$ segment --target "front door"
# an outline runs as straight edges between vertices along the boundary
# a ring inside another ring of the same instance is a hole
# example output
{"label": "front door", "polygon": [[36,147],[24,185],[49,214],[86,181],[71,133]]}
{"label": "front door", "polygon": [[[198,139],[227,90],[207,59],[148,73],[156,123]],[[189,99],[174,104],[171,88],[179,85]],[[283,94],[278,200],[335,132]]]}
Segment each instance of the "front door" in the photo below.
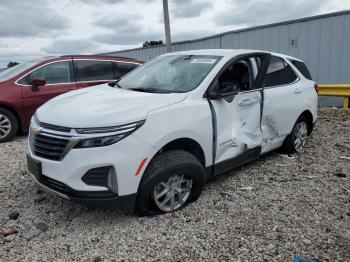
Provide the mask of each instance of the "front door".
{"label": "front door", "polygon": [[[50,63],[41,67],[30,73],[20,80],[18,82],[22,89],[22,97],[23,109],[25,114],[26,120],[26,126],[29,126],[29,122],[31,117],[35,113],[36,109],[49,100],[56,96],[69,91],[77,88],[74,78],[72,74],[71,65],[71,61],[59,61],[57,62]],[[46,84],[37,88],[33,88],[31,84],[31,80],[36,78],[41,78],[45,80]]]}
{"label": "front door", "polygon": [[270,56],[269,54],[255,53],[257,54],[246,56],[242,56],[226,66],[221,72],[210,88],[219,88],[228,83],[239,87],[238,94],[233,96],[219,99],[211,100],[212,108],[216,125],[216,136],[214,140],[216,149],[214,157],[215,169],[215,173],[221,173],[245,161],[248,161],[260,155],[262,140],[262,135],[260,125],[262,111],[262,104],[263,98],[262,85]]}

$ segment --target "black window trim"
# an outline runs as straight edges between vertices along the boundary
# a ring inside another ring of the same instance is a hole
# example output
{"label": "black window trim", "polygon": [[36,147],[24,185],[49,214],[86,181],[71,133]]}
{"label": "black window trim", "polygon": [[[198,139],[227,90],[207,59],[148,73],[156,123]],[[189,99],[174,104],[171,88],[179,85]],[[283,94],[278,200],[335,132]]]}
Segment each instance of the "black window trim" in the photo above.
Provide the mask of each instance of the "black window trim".
{"label": "black window trim", "polygon": [[270,58],[275,57],[282,59],[284,62],[284,68],[286,68],[285,63],[287,63],[291,68],[294,73],[297,77],[296,80],[290,83],[280,85],[270,86],[268,87],[264,86],[264,89],[269,89],[281,87],[292,85],[300,81],[300,77],[298,73],[296,73],[294,69],[290,64],[288,60],[283,57],[272,54]]}

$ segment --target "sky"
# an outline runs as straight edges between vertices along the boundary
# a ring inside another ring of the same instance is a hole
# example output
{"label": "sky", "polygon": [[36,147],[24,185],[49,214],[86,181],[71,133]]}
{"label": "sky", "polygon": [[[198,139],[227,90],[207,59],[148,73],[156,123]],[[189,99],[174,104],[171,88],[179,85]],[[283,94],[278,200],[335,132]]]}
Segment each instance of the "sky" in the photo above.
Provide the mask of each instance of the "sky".
{"label": "sky", "polygon": [[[41,57],[66,54],[93,54],[140,47],[145,40],[164,40],[164,32],[162,6],[162,0],[30,0],[0,0],[0,68],[5,67],[9,61],[21,62],[36,59]],[[350,9],[350,0],[295,0],[291,1],[271,0],[169,0],[169,6],[172,40],[176,41],[193,39],[232,30],[321,14]]]}

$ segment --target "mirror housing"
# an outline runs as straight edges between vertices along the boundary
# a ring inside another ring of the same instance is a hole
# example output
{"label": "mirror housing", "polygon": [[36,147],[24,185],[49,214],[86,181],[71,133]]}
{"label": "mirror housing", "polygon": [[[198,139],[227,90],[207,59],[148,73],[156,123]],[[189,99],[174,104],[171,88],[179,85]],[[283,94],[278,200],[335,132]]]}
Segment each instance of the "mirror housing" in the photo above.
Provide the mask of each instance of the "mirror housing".
{"label": "mirror housing", "polygon": [[216,85],[220,87],[218,88],[210,89],[208,93],[208,97],[213,100],[221,99],[229,97],[233,97],[239,93],[239,84],[237,83],[233,83],[230,81],[225,81]]}
{"label": "mirror housing", "polygon": [[42,86],[46,85],[46,80],[42,78],[34,78],[31,80],[32,90],[34,91],[38,91],[40,86]]}

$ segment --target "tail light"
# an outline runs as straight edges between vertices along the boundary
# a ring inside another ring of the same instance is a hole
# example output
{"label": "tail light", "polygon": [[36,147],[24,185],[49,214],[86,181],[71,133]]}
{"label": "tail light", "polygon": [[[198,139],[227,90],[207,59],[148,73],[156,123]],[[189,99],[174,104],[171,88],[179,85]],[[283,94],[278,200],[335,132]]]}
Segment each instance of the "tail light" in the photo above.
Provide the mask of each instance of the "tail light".
{"label": "tail light", "polygon": [[319,88],[317,84],[316,85],[315,83],[314,88],[317,94],[319,93]]}

